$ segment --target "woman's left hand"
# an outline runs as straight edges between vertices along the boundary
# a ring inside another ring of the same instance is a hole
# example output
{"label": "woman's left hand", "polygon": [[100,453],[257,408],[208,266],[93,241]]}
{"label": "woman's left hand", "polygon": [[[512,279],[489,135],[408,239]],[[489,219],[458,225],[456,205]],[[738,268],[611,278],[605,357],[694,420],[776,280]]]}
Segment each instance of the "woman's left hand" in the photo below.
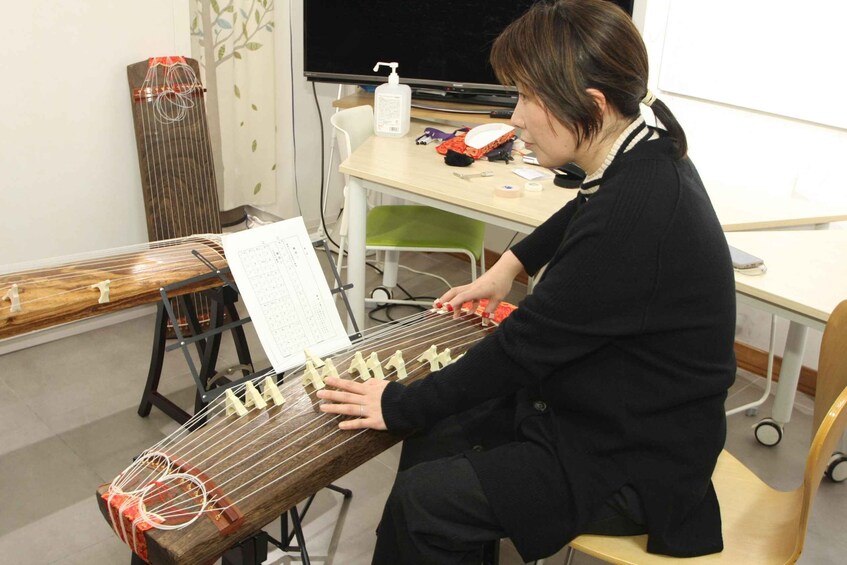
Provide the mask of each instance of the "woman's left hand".
{"label": "woman's left hand", "polygon": [[339,424],[339,428],[348,430],[355,429],[368,428],[385,431],[387,427],[383,419],[381,408],[381,396],[389,381],[373,378],[363,382],[331,377],[327,377],[325,381],[326,386],[337,390],[331,390],[327,388],[317,391],[318,398],[330,401],[321,403],[320,408],[323,412],[345,415],[355,417],[351,419],[344,419]]}

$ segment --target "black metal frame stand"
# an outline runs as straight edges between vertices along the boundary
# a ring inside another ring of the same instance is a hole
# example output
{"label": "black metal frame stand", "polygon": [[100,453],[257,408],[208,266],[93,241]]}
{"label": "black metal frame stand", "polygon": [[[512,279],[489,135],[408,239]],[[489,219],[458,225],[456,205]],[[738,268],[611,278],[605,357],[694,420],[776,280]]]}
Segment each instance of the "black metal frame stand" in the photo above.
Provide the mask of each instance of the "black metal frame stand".
{"label": "black metal frame stand", "polygon": [[[302,522],[315,497],[315,493],[307,499],[302,511],[298,511],[297,506],[292,507],[288,512],[284,513],[280,516],[280,524],[281,532],[280,541],[268,535],[266,540],[285,552],[299,552],[303,565],[310,565],[310,559],[306,548],[304,536],[302,530]],[[326,488],[342,494],[345,499],[352,497],[352,491],[330,484]],[[288,521],[290,515],[292,527],[290,533]],[[295,537],[297,541],[297,545],[291,545]],[[262,562],[258,562],[254,565],[257,565]]]}
{"label": "black metal frame stand", "polygon": [[[147,379],[137,414],[147,417],[154,405],[183,426],[191,416],[158,391],[165,352],[178,347],[182,348],[196,385],[195,413],[209,402],[209,392],[220,386],[232,386],[254,376],[252,361],[243,326],[250,318],[240,319],[236,306],[238,298],[237,292],[229,285],[205,291],[200,294],[210,299],[211,305],[209,328],[203,332],[190,295],[181,295],[174,299],[168,295],[174,291],[194,282],[187,281],[160,289],[163,296],[158,305],[151,360]],[[243,372],[242,378],[235,381],[215,371],[222,337],[224,331],[231,331],[239,362],[238,370]],[[172,306],[172,300],[179,300],[192,333],[191,337],[183,336]],[[167,346],[167,328],[169,319],[177,336],[178,344]],[[196,347],[200,360],[200,370],[196,368],[188,349],[193,343]],[[225,313],[230,321],[225,324]],[[213,275],[203,275],[207,279]]]}
{"label": "black metal frame stand", "polygon": [[[158,305],[150,367],[138,411],[140,417],[147,417],[154,405],[182,426],[193,417],[158,391],[165,352],[181,348],[196,386],[195,403],[195,414],[227,389],[257,377],[259,373],[254,370],[243,327],[251,317],[240,318],[235,305],[238,300],[238,289],[228,268],[218,269],[198,253],[194,252],[198,259],[209,267],[211,272],[160,288],[161,299]],[[222,558],[223,565],[260,565],[267,557],[267,544],[271,543],[286,552],[299,552],[304,565],[309,565],[310,561],[302,528],[302,521],[314,498],[314,494],[308,498],[302,511],[298,511],[296,505],[281,515],[281,540],[276,540],[264,531],[260,531],[227,551]],[[182,292],[186,287],[206,282],[215,278],[219,279],[222,286],[199,293],[211,299],[209,327],[204,331],[201,326],[190,295]],[[235,369],[242,372],[241,378],[232,379],[230,374],[216,373],[216,367],[222,333],[231,331],[240,364]],[[340,294],[354,328],[351,339],[361,339],[361,333],[357,325],[346,293],[352,286],[343,283],[324,239],[312,241],[314,246],[323,248],[333,273],[335,285],[331,290],[332,294]],[[192,333],[190,337],[184,336],[172,304],[174,300],[179,300]],[[352,491],[330,484],[326,488],[342,494],[345,499],[352,497]],[[168,346],[166,342],[168,320],[176,336],[176,343]],[[196,347],[200,362],[200,369],[196,367],[190,351],[192,344]],[[190,429],[196,429],[205,424],[205,418],[199,418],[190,424]],[[145,562],[133,553],[132,565],[140,565]],[[277,380],[281,382],[284,375],[278,375]],[[291,520],[291,533],[288,524],[289,515]],[[291,545],[296,537],[297,545]]]}

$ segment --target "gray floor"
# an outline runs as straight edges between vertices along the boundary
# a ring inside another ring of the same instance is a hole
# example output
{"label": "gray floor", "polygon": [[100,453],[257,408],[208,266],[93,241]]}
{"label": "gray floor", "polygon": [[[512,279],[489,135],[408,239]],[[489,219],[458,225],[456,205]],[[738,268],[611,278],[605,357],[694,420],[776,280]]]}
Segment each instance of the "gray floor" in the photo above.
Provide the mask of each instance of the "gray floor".
{"label": "gray floor", "polygon": [[[2,356],[0,360],[0,564],[45,563],[100,565],[129,562],[129,550],[116,538],[99,513],[93,494],[97,486],[112,479],[138,453],[174,429],[174,424],[155,408],[149,418],[140,418],[135,411],[145,381],[153,327],[153,317],[145,317]],[[375,538],[373,533],[396,468],[398,449],[389,450],[337,482],[355,492],[348,504],[332,491],[321,491],[307,517],[306,530],[313,563],[347,565],[368,564]],[[758,420],[740,415],[729,418],[728,449],[775,487],[789,490],[799,484],[809,440],[811,401],[801,394],[782,443],[776,448],[764,448],[754,441],[751,425]],[[847,505],[847,485],[824,482],[816,500],[802,563],[825,565],[847,563],[847,537],[843,536]],[[189,407],[194,393],[185,360],[176,351],[167,354],[161,391]],[[442,273],[453,284],[461,283],[466,267],[456,259],[420,255],[413,260],[414,268]],[[758,379],[741,374],[732,390],[728,405],[737,406],[761,395]],[[401,283],[415,294],[441,295],[444,284],[426,277],[401,272]],[[273,551],[267,563],[299,563],[300,556]],[[502,564],[511,565],[522,562],[508,542],[503,544]],[[232,346],[223,349],[220,368],[237,363]],[[600,562],[580,554],[574,561],[578,565]],[[548,559],[546,564],[562,564],[561,555]],[[255,339],[252,335],[254,357],[261,357]],[[763,406],[761,415],[769,415],[769,405]],[[516,301],[522,289],[517,288],[512,301]],[[278,533],[278,525],[271,525],[269,531]]]}

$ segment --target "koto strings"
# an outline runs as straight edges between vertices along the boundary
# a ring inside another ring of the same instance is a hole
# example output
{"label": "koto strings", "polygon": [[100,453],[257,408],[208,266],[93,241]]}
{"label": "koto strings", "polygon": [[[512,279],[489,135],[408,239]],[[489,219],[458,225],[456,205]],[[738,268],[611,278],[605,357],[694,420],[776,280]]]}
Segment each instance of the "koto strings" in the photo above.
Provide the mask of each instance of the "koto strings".
{"label": "koto strings", "polygon": [[[228,414],[226,395],[221,395],[175,432],[145,451],[109,485],[109,498],[121,496],[121,513],[135,505],[133,528],[179,529],[190,525],[204,513],[220,513],[251,498],[304,466],[310,465],[368,430],[352,431],[340,430],[335,423],[343,416],[327,414],[316,410],[318,401],[303,393],[296,401],[264,410],[254,406],[243,416]],[[463,350],[483,337],[487,330],[481,326],[469,333],[464,322],[476,316],[466,313],[457,321],[434,310],[405,318],[392,326],[373,329],[359,342],[335,356],[333,361],[342,377],[350,373],[345,367],[352,363],[357,352],[375,352],[383,361],[408,341],[438,344],[439,348]],[[283,397],[289,397],[303,386],[304,365],[295,370],[280,389]],[[339,434],[350,436],[328,449],[293,465],[294,458]],[[410,378],[432,368],[427,363],[407,359],[407,373]],[[249,383],[255,387],[274,373],[270,370]],[[245,383],[230,389],[237,395],[244,393],[249,384]],[[398,370],[385,372],[385,378],[396,380]],[[284,448],[297,445],[296,453],[286,454]],[[125,526],[112,523],[116,531]],[[221,504],[224,494],[230,502]],[[207,425],[191,431],[204,421]]]}

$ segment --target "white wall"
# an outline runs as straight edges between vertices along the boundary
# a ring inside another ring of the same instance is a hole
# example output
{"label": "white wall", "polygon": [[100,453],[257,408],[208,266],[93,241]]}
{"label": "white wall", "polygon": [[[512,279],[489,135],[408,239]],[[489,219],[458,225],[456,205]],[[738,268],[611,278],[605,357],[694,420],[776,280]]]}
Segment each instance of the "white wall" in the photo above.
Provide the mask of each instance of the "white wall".
{"label": "white wall", "polygon": [[147,239],[140,182],[125,67],[150,56],[187,53],[188,45],[187,3],[174,0],[152,0],[128,3],[105,0],[59,0],[52,2],[17,2],[4,4],[4,31],[0,39],[4,83],[0,91],[0,201],[4,210],[0,224],[0,265],[137,243]]}
{"label": "white wall", "polygon": [[[748,108],[694,96],[661,91],[660,85],[680,82],[660,76],[664,57],[674,56],[666,51],[666,38],[684,36],[700,38],[686,48],[701,49],[691,64],[709,65],[701,71],[715,81],[724,79],[721,69],[748,60],[739,53],[737,59],[715,44],[731,41],[742,49],[746,45],[768,55],[761,42],[774,39],[773,30],[765,28],[768,11],[807,9],[800,4],[783,1],[757,2],[762,12],[757,15],[726,0],[698,4],[720,11],[720,19],[733,25],[703,26],[703,22],[690,22],[690,27],[669,29],[669,22],[685,25],[685,18],[668,18],[672,3],[684,0],[644,0],[639,10],[643,11],[641,27],[650,58],[652,90],[669,106],[685,129],[689,143],[689,152],[707,186],[712,183],[756,189],[766,199],[769,195],[797,197],[819,202],[847,205],[847,180],[836,171],[847,152],[847,130],[777,114],[772,109],[784,106],[783,91],[760,89],[760,99],[746,101]],[[821,51],[813,48],[819,41],[805,41],[804,34],[813,38],[818,28],[797,26],[790,35],[778,37],[799,52],[792,60],[815,60],[816,68],[828,68],[842,78],[843,53]],[[767,349],[769,316],[748,307],[739,307],[737,332],[739,340],[762,349]],[[833,82],[827,77],[806,83],[804,104],[821,104],[822,97],[840,102],[841,90],[826,90],[823,85]],[[788,82],[803,72],[769,62],[760,66],[751,65],[746,69],[753,77],[769,68],[780,68],[784,73],[782,80]],[[821,334],[811,330],[804,363],[816,368]],[[787,323],[778,324],[777,343],[783,344]],[[729,38],[726,34],[739,29],[745,30],[745,36]],[[762,77],[762,81],[773,82],[773,77]],[[690,67],[687,72],[696,73],[699,69]]]}
{"label": "white wall", "polygon": [[[19,263],[131,245],[148,240],[126,70],[126,66],[155,55],[190,55],[189,3],[184,0],[151,0],[132,2],[58,0],[53,2],[17,2],[4,4],[4,32],[0,37],[0,56],[4,79],[0,94],[0,246],[0,273]],[[302,76],[302,0],[277,2],[275,49],[280,66],[277,95],[278,203],[267,211],[283,218],[302,214],[310,230],[319,226],[320,142],[317,111],[310,86]],[[0,354],[145,313],[141,310],[105,317],[3,342]],[[338,87],[320,83],[316,88],[323,113],[327,156],[332,139],[328,117]],[[340,206],[342,181],[337,173],[331,179],[329,206],[333,219]],[[295,170],[293,155],[295,141],[298,161]],[[293,76],[287,61],[294,62]]]}
{"label": "white wall", "polygon": [[[320,228],[321,204],[320,193],[322,181],[326,188],[325,203],[328,224],[334,220],[342,206],[343,177],[337,172],[338,165],[337,150],[333,155],[334,133],[328,117],[336,111],[331,104],[339,95],[339,85],[308,82],[303,75],[303,0],[276,1],[275,8],[275,54],[277,61],[277,200],[275,204],[262,207],[265,211],[282,218],[301,216],[310,232],[316,231]],[[344,86],[341,96],[354,92],[354,86]],[[323,168],[322,163],[321,130],[323,133]]]}
{"label": "white wall", "polygon": [[[183,0],[152,0],[130,3],[125,2],[60,0],[53,2],[16,2],[4,7],[4,20],[9,23],[0,37],[0,56],[5,84],[0,89],[0,193],[4,219],[0,224],[0,266],[148,241],[125,66],[152,56],[190,53],[188,3]],[[277,106],[279,151],[277,204],[268,211],[284,218],[302,214],[310,229],[319,225],[320,133],[312,86],[302,76],[302,0],[276,3],[276,54],[280,64]],[[329,118],[338,86],[317,83],[318,98],[323,112],[326,157],[332,140]],[[333,218],[340,207],[342,181],[336,172],[331,180],[329,207]],[[296,143],[296,177],[292,154]],[[294,63],[293,83],[288,61]]]}
{"label": "white wall", "polygon": [[[277,105],[280,157],[277,162],[277,183],[278,201],[276,206],[266,210],[284,218],[302,216],[310,231],[316,230],[320,224],[321,150],[320,118],[323,124],[324,176],[330,169],[330,175],[323,180],[328,183],[327,223],[334,219],[342,204],[343,177],[337,172],[338,163],[337,152],[330,163],[333,144],[333,130],[328,118],[335,111],[331,104],[338,95],[338,85],[308,82],[303,75],[303,9],[303,0],[276,3],[276,42],[280,84]],[[344,87],[343,95],[352,91],[352,87]],[[316,93],[321,116],[316,105],[313,85]]]}

